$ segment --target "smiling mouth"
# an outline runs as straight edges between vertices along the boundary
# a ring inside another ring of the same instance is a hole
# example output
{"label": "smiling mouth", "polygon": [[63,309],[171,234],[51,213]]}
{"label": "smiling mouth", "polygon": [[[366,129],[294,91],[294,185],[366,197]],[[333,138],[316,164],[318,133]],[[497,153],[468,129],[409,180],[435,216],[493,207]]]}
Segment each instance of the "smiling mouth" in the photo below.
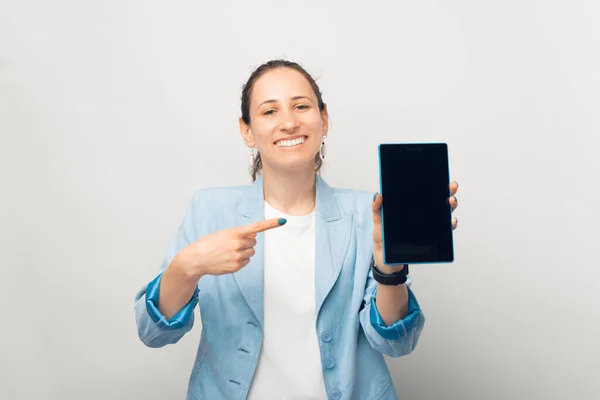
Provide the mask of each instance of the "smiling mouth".
{"label": "smiling mouth", "polygon": [[305,142],[307,138],[306,136],[302,136],[294,139],[285,139],[275,142],[275,145],[279,147],[292,147],[297,146]]}

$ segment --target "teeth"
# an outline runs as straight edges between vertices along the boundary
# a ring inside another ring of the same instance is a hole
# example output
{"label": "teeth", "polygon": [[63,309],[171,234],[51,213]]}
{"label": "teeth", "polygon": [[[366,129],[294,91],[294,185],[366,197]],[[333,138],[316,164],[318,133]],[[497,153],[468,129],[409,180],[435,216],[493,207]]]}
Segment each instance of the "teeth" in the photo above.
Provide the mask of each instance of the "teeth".
{"label": "teeth", "polygon": [[305,141],[305,137],[302,137],[291,140],[281,140],[276,143],[277,146],[280,147],[289,147],[297,145],[302,143]]}

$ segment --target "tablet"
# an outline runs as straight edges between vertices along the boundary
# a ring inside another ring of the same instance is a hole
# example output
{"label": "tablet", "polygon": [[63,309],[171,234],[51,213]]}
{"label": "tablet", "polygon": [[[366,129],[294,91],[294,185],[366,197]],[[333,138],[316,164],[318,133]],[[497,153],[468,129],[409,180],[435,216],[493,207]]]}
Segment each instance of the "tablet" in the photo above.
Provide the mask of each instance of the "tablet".
{"label": "tablet", "polygon": [[448,148],[446,143],[386,143],[379,146],[380,192],[382,196],[383,252],[384,264],[389,265],[435,263],[446,263],[454,261],[452,218],[452,210],[448,200],[451,194],[449,187],[450,182]]}

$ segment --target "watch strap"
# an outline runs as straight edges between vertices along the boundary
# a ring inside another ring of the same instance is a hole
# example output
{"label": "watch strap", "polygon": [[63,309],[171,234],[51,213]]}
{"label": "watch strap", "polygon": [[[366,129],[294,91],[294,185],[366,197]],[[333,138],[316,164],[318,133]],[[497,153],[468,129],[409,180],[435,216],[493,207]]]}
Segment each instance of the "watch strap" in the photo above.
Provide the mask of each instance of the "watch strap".
{"label": "watch strap", "polygon": [[407,281],[407,277],[409,272],[408,264],[404,264],[404,268],[400,271],[395,272],[390,274],[382,272],[375,264],[374,259],[372,259],[371,263],[371,267],[374,279],[379,283],[385,285],[395,286],[403,284]]}

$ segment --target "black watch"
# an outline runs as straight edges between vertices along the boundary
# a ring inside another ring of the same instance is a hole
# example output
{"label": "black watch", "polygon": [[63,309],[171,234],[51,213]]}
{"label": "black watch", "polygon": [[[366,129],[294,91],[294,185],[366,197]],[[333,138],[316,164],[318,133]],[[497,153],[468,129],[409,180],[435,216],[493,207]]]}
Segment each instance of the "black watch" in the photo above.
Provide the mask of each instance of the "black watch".
{"label": "black watch", "polygon": [[374,258],[372,258],[371,263],[371,267],[374,279],[379,283],[385,285],[397,286],[398,285],[403,284],[407,281],[407,277],[409,272],[408,264],[404,264],[404,268],[400,271],[389,274],[384,273],[380,270],[379,270],[375,264]]}

